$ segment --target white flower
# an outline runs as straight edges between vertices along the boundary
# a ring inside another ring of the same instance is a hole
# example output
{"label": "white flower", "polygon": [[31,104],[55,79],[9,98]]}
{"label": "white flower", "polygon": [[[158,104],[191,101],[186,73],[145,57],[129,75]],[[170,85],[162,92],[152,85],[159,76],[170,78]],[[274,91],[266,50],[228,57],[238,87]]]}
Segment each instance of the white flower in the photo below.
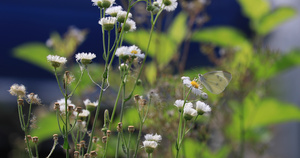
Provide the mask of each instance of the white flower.
{"label": "white flower", "polygon": [[[120,10],[117,14],[117,21],[121,23],[124,23],[127,13],[127,11],[124,11]],[[128,13],[128,18],[126,19],[132,18],[132,14],[130,13]]]}
{"label": "white flower", "polygon": [[[65,112],[65,104],[61,105],[60,106],[60,110],[61,114],[63,114],[64,116]],[[69,109],[73,109],[71,110],[75,109],[76,106],[73,104],[68,104],[67,109],[68,110]]]}
{"label": "white flower", "polygon": [[47,58],[48,61],[51,62],[52,66],[56,68],[60,66],[61,65],[65,64],[67,61],[68,60],[64,57],[62,57],[55,55],[48,55]]}
{"label": "white flower", "polygon": [[109,31],[113,29],[114,28],[114,24],[115,24],[117,19],[114,17],[104,17],[106,18],[101,18],[103,19],[99,20],[99,24],[102,25],[105,30]]}
{"label": "white flower", "polygon": [[[57,103],[59,103],[59,105],[65,105],[65,99],[63,98],[59,100],[57,100]],[[67,104],[71,104],[71,100],[67,99]]]}
{"label": "white flower", "polygon": [[31,93],[27,95],[28,101],[32,103],[39,104],[41,103],[41,101],[37,94]]}
{"label": "white flower", "polygon": [[78,62],[79,61],[83,64],[85,65],[88,64],[92,63],[92,59],[93,59],[97,56],[93,53],[89,53],[91,52],[87,53],[81,52],[83,53],[77,53],[75,57],[76,57],[76,61]]}
{"label": "white flower", "polygon": [[112,6],[115,2],[115,0],[92,0],[94,6],[97,6],[101,8],[108,8]]}
{"label": "white flower", "polygon": [[125,23],[126,24],[122,24],[122,27],[124,27],[124,31],[128,32],[126,31],[132,31],[136,30],[136,24],[133,20],[129,19],[127,19]]}
{"label": "white flower", "polygon": [[83,101],[85,105],[87,110],[91,112],[94,111],[98,104],[98,101],[94,102],[92,102],[88,99],[87,99]]}
{"label": "white flower", "polygon": [[119,57],[125,57],[125,61],[129,56],[143,58],[146,56],[143,54],[141,54],[141,51],[137,46],[133,45],[134,46],[126,47],[128,46],[123,46],[117,49],[115,55]]}
{"label": "white flower", "polygon": [[22,85],[14,84],[10,87],[9,93],[10,92],[11,95],[20,97],[24,97],[26,94],[26,90],[25,86],[21,84]]}
{"label": "white flower", "polygon": [[151,134],[147,134],[144,136],[146,141],[153,141],[157,142],[157,143],[161,141],[162,139],[161,135],[155,134],[156,135]]}
{"label": "white flower", "polygon": [[114,7],[107,8],[106,12],[104,13],[111,15],[109,16],[116,17],[118,13],[118,12],[123,10],[121,6],[112,6]]}
{"label": "white flower", "polygon": [[129,67],[128,64],[122,63],[121,64],[119,67],[119,70],[123,71],[127,71]]}
{"label": "white flower", "polygon": [[192,92],[196,95],[201,96],[202,92],[201,87],[195,80],[191,81],[189,77],[186,77],[184,76],[180,78],[183,80],[183,84],[190,88]]}
{"label": "white flower", "polygon": [[134,56],[141,58],[144,58],[146,56],[143,54],[141,54],[141,51],[137,46],[133,45],[134,46],[130,46],[128,49],[129,53],[129,55]]}
{"label": "white flower", "polygon": [[164,7],[164,9],[170,12],[170,11],[174,11],[177,7],[178,3],[177,4],[177,0],[157,0],[157,1],[161,7]]}
{"label": "white flower", "polygon": [[154,141],[150,141],[146,140],[147,141],[143,141],[143,147],[146,148],[151,148],[155,149],[158,145],[158,143]]}
{"label": "white flower", "polygon": [[190,104],[186,104],[184,108],[183,114],[185,119],[187,120],[191,120],[195,115],[196,117],[198,113],[197,112],[192,106],[192,104],[190,107]]}
{"label": "white flower", "polygon": [[75,111],[73,113],[76,117],[77,115],[77,113],[79,118],[85,118],[89,116],[90,112],[87,110],[83,109],[81,113],[78,114],[79,113]]}
{"label": "white flower", "polygon": [[205,113],[211,112],[211,110],[210,106],[205,103],[201,101],[197,101],[196,104],[196,111],[197,111],[199,115],[203,115]]}

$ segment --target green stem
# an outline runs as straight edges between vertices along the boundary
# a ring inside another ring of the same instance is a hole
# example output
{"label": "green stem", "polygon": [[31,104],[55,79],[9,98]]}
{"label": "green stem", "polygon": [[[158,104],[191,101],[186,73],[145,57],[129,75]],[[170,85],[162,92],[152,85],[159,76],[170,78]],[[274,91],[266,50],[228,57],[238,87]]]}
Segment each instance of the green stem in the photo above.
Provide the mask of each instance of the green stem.
{"label": "green stem", "polygon": [[139,72],[134,85],[132,90],[130,94],[126,100],[129,100],[132,96],[136,86],[140,77],[142,71],[145,64],[146,59],[149,51],[151,41],[154,28],[156,22],[159,16],[162,11],[162,9],[157,13],[157,17],[156,15],[154,22],[153,20],[153,16],[151,13],[151,22],[152,24],[151,28],[148,42],[146,51],[145,56],[144,58]]}
{"label": "green stem", "polygon": [[[95,126],[97,122],[98,116],[100,112],[100,108],[103,92],[103,88],[101,88],[101,89],[100,93],[97,107],[93,123],[92,128],[92,130],[90,136],[88,147],[87,153],[90,153],[92,144],[92,140],[94,135]],[[104,84],[106,80],[106,78],[104,78],[102,79],[102,83],[101,87],[103,87],[104,87]],[[107,69],[104,70],[107,71]]]}
{"label": "green stem", "polygon": [[128,140],[127,151],[127,158],[130,158],[130,148],[131,136],[131,132],[129,132]]}
{"label": "green stem", "polygon": [[37,143],[33,143],[35,144],[36,158],[38,158],[39,157],[38,152]]}
{"label": "green stem", "polygon": [[54,68],[55,76],[60,90],[63,95],[64,97],[65,95],[65,94],[62,89],[59,81],[57,73],[56,68]]}
{"label": "green stem", "polygon": [[[125,96],[125,84],[123,83],[123,87],[122,88],[123,92],[122,95],[123,97],[121,107],[120,117],[120,121],[118,122],[122,122],[123,113],[124,107],[125,102],[126,102],[124,98]],[[119,157],[118,156],[119,149],[120,139],[121,134],[122,130],[121,128],[121,132],[118,133],[117,142],[116,151],[115,158]],[[125,81],[121,81],[123,82]]]}
{"label": "green stem", "polygon": [[32,101],[29,106],[28,116],[27,121],[26,127],[24,127],[28,129],[30,122],[31,113],[32,105]]}
{"label": "green stem", "polygon": [[21,109],[22,107],[21,106],[23,105],[18,105],[18,112],[20,125],[22,130],[25,131],[25,125],[23,124],[22,117]]}
{"label": "green stem", "polygon": [[77,88],[82,79],[82,77],[84,73],[85,69],[84,68],[81,72],[81,74],[79,79],[75,87],[71,93],[70,93],[69,97],[71,97]]}
{"label": "green stem", "polygon": [[243,158],[244,157],[244,153],[245,139],[245,135],[244,120],[244,107],[242,104],[240,107],[240,158]]}
{"label": "green stem", "polygon": [[62,135],[63,135],[63,131],[61,130],[60,121],[59,123],[60,117],[60,113],[59,115],[60,112],[58,108],[56,111],[57,120],[59,129]]}
{"label": "green stem", "polygon": [[30,141],[27,136],[28,134],[28,132],[26,128],[24,132],[25,132],[26,145],[28,150],[29,157],[32,158],[33,156],[31,149],[30,142],[28,141]]}
{"label": "green stem", "polygon": [[57,140],[54,140],[54,143],[52,148],[50,152],[46,158],[50,158],[50,157],[55,149],[55,148],[57,144]]}

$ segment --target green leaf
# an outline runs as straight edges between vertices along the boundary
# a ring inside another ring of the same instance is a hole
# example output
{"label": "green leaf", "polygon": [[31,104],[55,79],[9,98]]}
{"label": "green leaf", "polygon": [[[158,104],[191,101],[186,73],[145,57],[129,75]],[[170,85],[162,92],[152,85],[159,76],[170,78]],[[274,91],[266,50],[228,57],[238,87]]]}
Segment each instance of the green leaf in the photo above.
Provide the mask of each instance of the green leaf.
{"label": "green leaf", "polygon": [[177,45],[181,43],[184,39],[186,35],[187,31],[187,27],[186,23],[187,19],[187,14],[183,13],[185,12],[180,12],[175,18],[172,24],[168,30],[169,30],[168,33],[169,36]]}
{"label": "green leaf", "polygon": [[260,19],[269,12],[270,12],[270,5],[268,0],[239,0],[239,2],[241,6],[243,13],[254,22],[259,20]]}
{"label": "green leaf", "polygon": [[229,47],[244,46],[244,45],[249,46],[250,44],[248,41],[241,32],[235,29],[230,27],[223,26],[221,27],[215,27],[204,29],[201,30],[194,33],[191,40],[195,42],[207,42],[212,43],[219,46]]}
{"label": "green leaf", "polygon": [[48,113],[40,117],[38,117],[38,119],[37,124],[36,124],[38,128],[33,128],[30,133],[33,136],[37,136],[39,137],[39,141],[41,142],[48,139],[52,138],[53,134],[61,134],[59,130],[59,128],[57,122],[56,114],[52,113]]}
{"label": "green leaf", "polygon": [[47,62],[47,58],[46,57],[50,54],[52,54],[50,50],[42,43],[28,43],[19,46],[13,49],[13,54],[15,57],[23,60],[37,66],[49,71],[53,71],[53,68],[50,63]]}
{"label": "green leaf", "polygon": [[291,121],[300,121],[300,110],[297,106],[287,103],[279,101],[273,98],[267,98],[261,99],[255,94],[251,94],[246,97],[242,104],[238,104],[237,102],[230,102],[234,108],[234,113],[232,117],[232,122],[227,128],[226,133],[231,137],[239,140],[240,132],[240,124],[241,118],[240,120],[241,112],[239,106],[243,106],[244,110],[244,125],[246,132],[252,131],[258,128],[267,126],[280,123]]}
{"label": "green leaf", "polygon": [[296,10],[290,7],[280,7],[273,11],[268,14],[262,18],[258,24],[256,29],[259,34],[264,35],[268,34],[269,33],[276,27],[285,21],[289,19],[294,16],[295,16],[296,12]]}
{"label": "green leaf", "polygon": [[64,139],[63,149],[67,150],[70,149],[69,143],[68,142],[67,137],[65,138]]}
{"label": "green leaf", "polygon": [[155,83],[157,76],[157,68],[155,63],[153,62],[152,62],[148,64],[147,65],[145,68],[145,74],[148,82],[152,85]]}

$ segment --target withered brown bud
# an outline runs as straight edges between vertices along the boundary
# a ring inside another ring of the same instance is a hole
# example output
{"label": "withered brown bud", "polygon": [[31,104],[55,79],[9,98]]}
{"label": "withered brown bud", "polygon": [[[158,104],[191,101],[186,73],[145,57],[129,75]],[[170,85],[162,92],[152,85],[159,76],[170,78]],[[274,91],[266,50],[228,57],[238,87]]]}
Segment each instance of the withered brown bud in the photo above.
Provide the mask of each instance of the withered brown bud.
{"label": "withered brown bud", "polygon": [[80,142],[81,148],[85,148],[85,141],[83,140],[81,141]]}
{"label": "withered brown bud", "polygon": [[133,126],[128,126],[128,130],[131,134],[132,133],[135,131],[135,127]]}
{"label": "withered brown bud", "polygon": [[79,151],[74,151],[74,158],[79,158],[79,153],[80,155]]}
{"label": "withered brown bud", "polygon": [[24,100],[22,99],[18,99],[18,104],[19,106],[23,106],[24,104]]}
{"label": "withered brown bud", "polygon": [[102,138],[102,142],[105,143],[107,142],[107,136],[103,136]]}
{"label": "withered brown bud", "polygon": [[77,113],[82,113],[82,108],[81,107],[77,107],[76,110]]}
{"label": "withered brown bud", "polygon": [[55,102],[54,105],[54,110],[59,110],[60,108],[60,104],[57,102]]}
{"label": "withered brown bud", "polygon": [[111,134],[111,130],[107,130],[107,136],[108,138]]}
{"label": "withered brown bud", "polygon": [[117,131],[120,132],[122,129],[122,122],[119,122],[117,127]]}
{"label": "withered brown bud", "polygon": [[140,100],[140,96],[138,94],[134,96],[134,101],[137,102]]}
{"label": "withered brown bud", "polygon": [[143,99],[139,100],[139,105],[141,106],[145,106],[147,104],[147,100],[146,99]]}
{"label": "withered brown bud", "polygon": [[36,136],[32,137],[33,144],[34,143],[38,143],[38,139],[39,140],[37,136]]}
{"label": "withered brown bud", "polygon": [[85,153],[84,158],[90,158],[90,154],[86,154]]}
{"label": "withered brown bud", "polygon": [[98,139],[95,135],[92,140],[93,143],[97,143]]}
{"label": "withered brown bud", "polygon": [[53,136],[53,140],[58,140],[58,134],[54,134]]}
{"label": "withered brown bud", "polygon": [[95,151],[91,151],[90,155],[92,156],[90,157],[97,157],[97,152]]}
{"label": "withered brown bud", "polygon": [[74,107],[70,105],[69,105],[68,107],[68,111],[71,112],[75,109],[73,109]]}

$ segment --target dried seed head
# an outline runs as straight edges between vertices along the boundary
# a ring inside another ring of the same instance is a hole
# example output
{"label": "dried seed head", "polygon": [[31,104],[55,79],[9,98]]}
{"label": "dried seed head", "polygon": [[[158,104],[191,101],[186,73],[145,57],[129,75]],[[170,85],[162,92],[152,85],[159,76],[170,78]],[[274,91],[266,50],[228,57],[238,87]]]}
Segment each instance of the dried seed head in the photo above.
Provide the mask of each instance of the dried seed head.
{"label": "dried seed head", "polygon": [[[74,158],[79,158],[79,154],[80,155],[79,151],[74,151]],[[78,144],[77,143],[77,145],[78,145]]]}
{"label": "dried seed head", "polygon": [[120,132],[122,129],[122,122],[119,122],[117,127],[117,131]]}
{"label": "dried seed head", "polygon": [[81,148],[85,148],[85,141],[83,140],[81,141],[80,142]]}
{"label": "dried seed head", "polygon": [[38,143],[38,138],[39,137],[36,136],[32,137],[33,144],[34,143]]}
{"label": "dried seed head", "polygon": [[76,144],[77,148],[80,149],[81,149],[81,144]]}
{"label": "dried seed head", "polygon": [[147,104],[147,100],[144,99],[140,99],[139,101],[139,105],[142,107],[146,105]]}
{"label": "dried seed head", "polygon": [[74,106],[70,105],[68,105],[68,111],[71,112],[74,110]]}
{"label": "dried seed head", "polygon": [[86,154],[85,153],[84,158],[90,158],[90,154]]}
{"label": "dried seed head", "polygon": [[103,136],[102,138],[102,142],[105,143],[107,142],[107,136]]}
{"label": "dried seed head", "polygon": [[22,99],[18,99],[18,105],[20,106],[24,106],[24,100]]}
{"label": "dried seed head", "polygon": [[107,130],[107,136],[108,138],[111,134],[111,131],[109,130]]}
{"label": "dried seed head", "polygon": [[97,143],[98,139],[95,135],[92,140],[93,143]]}
{"label": "dried seed head", "polygon": [[81,107],[77,107],[76,110],[77,113],[82,113],[82,108]]}
{"label": "dried seed head", "polygon": [[56,140],[54,141],[58,140],[58,134],[54,134],[53,136],[53,140]]}
{"label": "dried seed head", "polygon": [[55,102],[54,105],[54,110],[60,110],[60,104],[57,102]]}
{"label": "dried seed head", "polygon": [[135,131],[135,127],[133,126],[128,126],[128,130],[131,134],[132,133]]}
{"label": "dried seed head", "polygon": [[97,152],[95,151],[91,151],[90,155],[92,156],[90,157],[97,157]]}
{"label": "dried seed head", "polygon": [[134,96],[134,101],[137,102],[140,100],[140,96],[138,94]]}

